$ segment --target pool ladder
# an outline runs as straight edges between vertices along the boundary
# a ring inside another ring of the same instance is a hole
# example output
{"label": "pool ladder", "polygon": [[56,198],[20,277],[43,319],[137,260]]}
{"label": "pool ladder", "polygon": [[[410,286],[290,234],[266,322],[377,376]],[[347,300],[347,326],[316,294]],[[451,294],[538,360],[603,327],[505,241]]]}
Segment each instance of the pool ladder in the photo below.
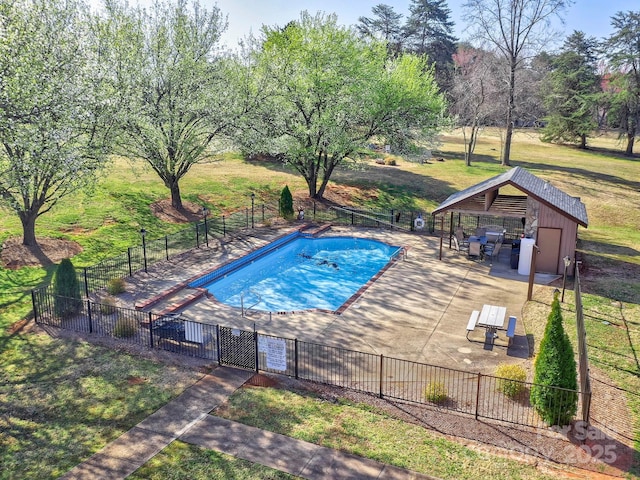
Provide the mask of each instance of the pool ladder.
{"label": "pool ladder", "polygon": [[252,305],[248,307],[245,310],[244,303],[244,291],[241,295],[241,308],[242,316],[245,317],[247,312],[249,311],[258,304],[259,304],[261,300],[261,296],[252,289],[248,289],[248,293],[249,293],[257,297],[257,301]]}

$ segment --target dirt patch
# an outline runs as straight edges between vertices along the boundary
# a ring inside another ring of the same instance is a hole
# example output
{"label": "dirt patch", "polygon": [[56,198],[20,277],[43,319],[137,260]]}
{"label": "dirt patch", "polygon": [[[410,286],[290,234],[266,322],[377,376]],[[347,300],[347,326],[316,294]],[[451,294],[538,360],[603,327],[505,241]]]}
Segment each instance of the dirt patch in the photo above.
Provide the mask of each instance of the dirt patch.
{"label": "dirt patch", "polygon": [[147,382],[147,379],[141,377],[135,376],[131,376],[127,378],[127,383],[130,385],[137,385],[142,384]]}
{"label": "dirt patch", "polygon": [[34,247],[30,246],[26,246],[22,244],[22,239],[18,237],[14,237],[6,240],[2,246],[1,259],[3,267],[9,269],[17,269],[27,266],[45,266],[58,263],[65,258],[70,258],[82,251],[82,247],[76,242],[68,240],[47,238],[37,238],[38,246]]}
{"label": "dirt patch", "polygon": [[191,202],[183,202],[184,211],[180,212],[173,207],[170,199],[164,199],[153,203],[150,207],[152,213],[159,219],[168,223],[189,223],[198,221],[203,219],[202,210],[202,205]]}
{"label": "dirt patch", "polygon": [[[46,266],[59,263],[63,258],[71,258],[83,250],[82,246],[75,241],[50,238],[37,238],[38,247],[24,246],[20,237],[13,237],[5,240],[0,253],[0,260],[4,268],[15,270],[27,266]],[[150,207],[152,213],[161,220],[170,223],[191,223],[202,219],[202,206],[192,202],[183,202],[184,212],[177,211],[171,204],[170,199],[164,199],[154,203]],[[75,230],[70,229],[66,231],[79,233]]]}

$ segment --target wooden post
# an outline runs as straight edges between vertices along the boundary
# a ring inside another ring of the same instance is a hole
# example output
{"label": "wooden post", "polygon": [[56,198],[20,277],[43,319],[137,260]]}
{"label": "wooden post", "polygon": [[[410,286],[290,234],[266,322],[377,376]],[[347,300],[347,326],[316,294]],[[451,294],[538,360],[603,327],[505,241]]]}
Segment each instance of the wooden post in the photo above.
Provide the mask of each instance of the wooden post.
{"label": "wooden post", "polygon": [[442,215],[441,218],[441,228],[440,243],[439,260],[442,260],[443,244],[444,221],[444,215]]}
{"label": "wooden post", "polygon": [[535,244],[533,246],[530,268],[529,277],[529,281],[527,299],[529,301],[531,301],[534,281],[535,275],[536,261],[536,257],[539,252],[539,247]]}

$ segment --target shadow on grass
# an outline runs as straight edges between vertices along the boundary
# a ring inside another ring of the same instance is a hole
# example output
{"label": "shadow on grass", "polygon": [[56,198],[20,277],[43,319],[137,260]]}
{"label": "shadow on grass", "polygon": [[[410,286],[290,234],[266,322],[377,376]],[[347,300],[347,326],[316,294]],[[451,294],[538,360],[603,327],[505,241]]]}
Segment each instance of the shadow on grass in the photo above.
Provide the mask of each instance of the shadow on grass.
{"label": "shadow on grass", "polygon": [[[623,169],[620,169],[621,175],[612,175],[580,168],[568,166],[561,164],[542,164],[519,160],[514,162],[519,166],[523,167],[532,173],[539,171],[561,173],[568,176],[581,177],[587,179],[595,185],[606,183],[618,186],[621,185],[633,191],[640,190],[640,181],[635,181],[624,176]],[[630,160],[630,157],[618,156],[621,159]],[[616,155],[608,154],[608,157]]]}
{"label": "shadow on grass", "polygon": [[[21,328],[17,329],[4,340],[0,364],[1,379],[0,394],[4,400],[0,404],[3,435],[11,444],[11,449],[0,449],[0,460],[5,472],[10,472],[16,478],[56,478],[90,455],[95,450],[130,428],[162,405],[172,396],[170,389],[175,388],[176,381],[163,384],[163,369],[152,362],[86,343],[31,333],[32,324],[26,324]],[[131,382],[132,375],[145,381]]]}
{"label": "shadow on grass", "polygon": [[[417,210],[415,197],[426,200],[430,199],[440,202],[458,190],[448,183],[428,176],[428,164],[424,165],[425,175],[413,173],[392,166],[363,164],[361,168],[355,169],[350,169],[346,167],[336,168],[331,176],[331,183],[337,186],[350,187],[357,187],[363,199],[357,199],[362,204],[370,203],[383,204],[387,207]],[[297,174],[293,169],[284,165],[277,159],[247,160],[247,162],[258,163],[265,168],[281,172],[285,170]],[[437,154],[444,158],[460,158],[460,155]]]}

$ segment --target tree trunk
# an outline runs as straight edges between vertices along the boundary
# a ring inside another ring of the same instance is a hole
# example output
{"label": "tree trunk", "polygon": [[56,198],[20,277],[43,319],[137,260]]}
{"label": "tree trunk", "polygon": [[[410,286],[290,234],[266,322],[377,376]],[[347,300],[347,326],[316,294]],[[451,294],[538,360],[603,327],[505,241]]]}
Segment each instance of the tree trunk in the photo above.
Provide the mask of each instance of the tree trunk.
{"label": "tree trunk", "polygon": [[173,208],[180,212],[184,212],[184,207],[181,198],[179,185],[178,181],[174,181],[169,187],[171,192],[171,203]]}
{"label": "tree trunk", "polygon": [[23,240],[22,245],[33,247],[38,246],[35,233],[35,224],[37,217],[37,213],[33,213],[32,211],[26,211],[19,214],[23,228]]}
{"label": "tree trunk", "polygon": [[465,162],[466,166],[471,166],[472,157],[474,152],[477,141],[477,137],[479,128],[479,126],[476,122],[471,128],[471,131],[469,140],[468,145],[465,150]]}
{"label": "tree trunk", "polygon": [[581,140],[579,148],[584,149],[586,149],[586,142],[587,136],[584,134],[583,133],[580,137]]}
{"label": "tree trunk", "polygon": [[464,152],[465,166],[471,166],[470,157],[471,141],[467,142],[466,127],[464,126],[462,127],[463,139],[463,143],[465,150]]}
{"label": "tree trunk", "polygon": [[308,187],[309,197],[312,198],[316,198],[317,190],[317,178],[314,174],[314,176],[306,176],[305,179],[306,182]]}
{"label": "tree trunk", "polygon": [[506,122],[506,133],[501,165],[504,166],[510,166],[510,150],[513,132],[513,117],[515,98],[514,100],[515,84],[515,79],[516,67],[515,58],[511,59],[509,86],[509,95]]}
{"label": "tree trunk", "polygon": [[628,132],[627,135],[627,143],[625,153],[626,156],[633,156],[633,152],[635,137],[635,133]]}
{"label": "tree trunk", "polygon": [[318,190],[315,198],[322,199],[329,180],[337,163],[343,159],[337,159],[333,157],[329,160],[328,156],[325,151],[323,158],[324,166],[322,179],[320,187]]}

